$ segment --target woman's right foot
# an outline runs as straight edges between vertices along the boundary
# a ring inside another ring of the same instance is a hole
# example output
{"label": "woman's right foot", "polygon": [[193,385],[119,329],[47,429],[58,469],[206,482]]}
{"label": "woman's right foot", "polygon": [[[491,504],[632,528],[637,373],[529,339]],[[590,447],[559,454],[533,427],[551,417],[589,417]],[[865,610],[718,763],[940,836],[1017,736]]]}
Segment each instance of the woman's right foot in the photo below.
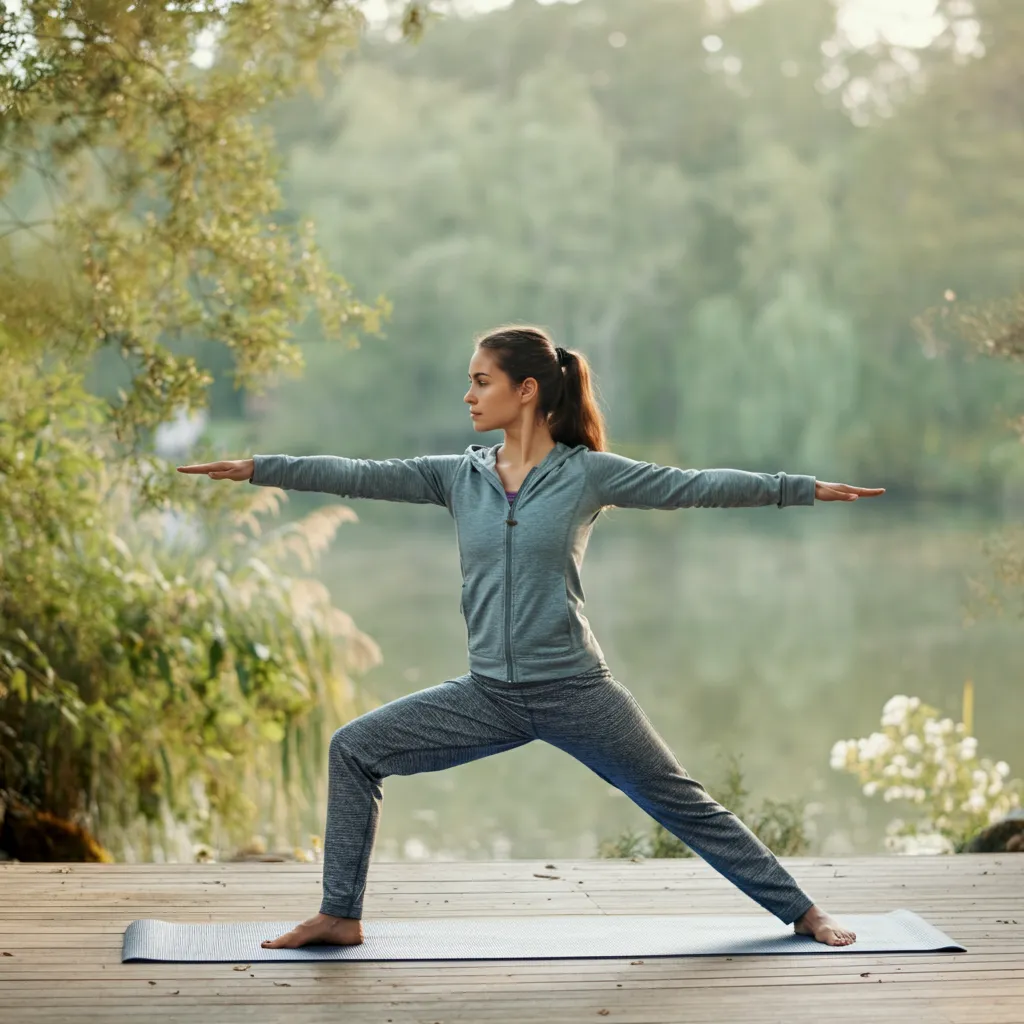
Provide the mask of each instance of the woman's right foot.
{"label": "woman's right foot", "polygon": [[815,904],[793,924],[795,933],[813,937],[817,941],[832,946],[845,946],[854,943],[857,935],[851,930],[840,926],[836,920],[822,911]]}
{"label": "woman's right foot", "polygon": [[296,948],[308,945],[322,944],[331,945],[357,945],[363,942],[362,922],[358,919],[341,918],[319,913],[288,932],[274,939],[261,941],[261,946],[268,949],[285,948]]}

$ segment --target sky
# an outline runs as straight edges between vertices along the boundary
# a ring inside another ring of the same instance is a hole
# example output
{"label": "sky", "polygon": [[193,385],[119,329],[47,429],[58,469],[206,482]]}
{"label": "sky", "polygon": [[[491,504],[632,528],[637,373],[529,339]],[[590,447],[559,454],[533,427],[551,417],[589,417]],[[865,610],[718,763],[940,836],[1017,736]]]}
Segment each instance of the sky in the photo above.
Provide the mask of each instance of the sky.
{"label": "sky", "polygon": [[[944,20],[937,12],[937,0],[837,0],[837,27],[854,49],[864,48],[880,41],[911,49],[927,46],[944,28]],[[482,13],[509,6],[513,0],[445,0],[453,13],[464,14]],[[201,66],[207,66],[212,62],[215,39],[211,33],[198,41],[194,62]],[[362,7],[371,23],[378,22],[387,15],[388,0],[362,0]],[[717,0],[739,12],[771,0]],[[0,0],[10,15],[16,16],[21,11],[21,0]],[[968,38],[958,40],[965,52],[971,52],[977,40],[971,40],[969,27]],[[587,0],[534,0],[538,3],[579,3]],[[964,0],[965,12],[970,10],[969,0]]]}
{"label": "sky", "polygon": [[[944,28],[944,20],[936,12],[937,0],[838,0],[838,22],[840,28],[857,50],[883,39],[894,45],[915,48],[927,46]],[[510,6],[513,0],[446,0],[455,13],[481,13]],[[372,24],[387,17],[387,0],[364,0],[363,9]],[[724,0],[734,11],[741,11],[771,0]],[[539,3],[578,3],[586,0],[535,0]]]}

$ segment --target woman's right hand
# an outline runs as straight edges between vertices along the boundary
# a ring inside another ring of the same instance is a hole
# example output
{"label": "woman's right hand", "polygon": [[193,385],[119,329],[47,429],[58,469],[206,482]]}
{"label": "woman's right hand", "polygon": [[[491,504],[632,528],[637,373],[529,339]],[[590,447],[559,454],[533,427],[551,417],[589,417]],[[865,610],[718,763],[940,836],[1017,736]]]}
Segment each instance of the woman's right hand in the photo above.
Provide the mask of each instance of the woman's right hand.
{"label": "woman's right hand", "polygon": [[217,462],[177,467],[178,472],[196,474],[206,474],[212,479],[228,479],[238,481],[250,481],[254,471],[254,460],[250,459]]}

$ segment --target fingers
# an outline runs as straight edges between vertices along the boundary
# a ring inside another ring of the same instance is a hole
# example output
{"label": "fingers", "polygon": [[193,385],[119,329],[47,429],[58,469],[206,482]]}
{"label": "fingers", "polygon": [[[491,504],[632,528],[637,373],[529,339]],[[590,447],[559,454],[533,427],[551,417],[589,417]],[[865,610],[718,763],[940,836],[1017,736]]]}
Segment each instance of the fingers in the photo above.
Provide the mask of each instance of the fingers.
{"label": "fingers", "polygon": [[846,492],[855,493],[859,495],[867,495],[884,493],[885,488],[868,488],[858,487],[841,483],[826,483],[825,486]]}
{"label": "fingers", "polygon": [[817,481],[816,498],[820,500],[833,500],[854,501],[861,497],[874,497],[885,493],[885,488],[870,488],[858,487],[840,483]]}
{"label": "fingers", "polygon": [[250,472],[244,464],[230,461],[191,465],[177,468],[179,472],[190,474],[206,474],[212,479],[218,479],[245,480],[249,478]]}

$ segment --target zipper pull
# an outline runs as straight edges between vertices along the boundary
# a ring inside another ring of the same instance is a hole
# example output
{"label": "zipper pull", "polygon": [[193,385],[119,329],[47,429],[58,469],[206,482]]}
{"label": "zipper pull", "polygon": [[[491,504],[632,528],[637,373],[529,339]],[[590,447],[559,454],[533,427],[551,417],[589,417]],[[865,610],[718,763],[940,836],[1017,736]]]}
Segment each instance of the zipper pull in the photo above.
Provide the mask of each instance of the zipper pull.
{"label": "zipper pull", "polygon": [[512,526],[517,525],[517,520],[510,518],[509,518],[505,520],[505,521],[507,525]]}

